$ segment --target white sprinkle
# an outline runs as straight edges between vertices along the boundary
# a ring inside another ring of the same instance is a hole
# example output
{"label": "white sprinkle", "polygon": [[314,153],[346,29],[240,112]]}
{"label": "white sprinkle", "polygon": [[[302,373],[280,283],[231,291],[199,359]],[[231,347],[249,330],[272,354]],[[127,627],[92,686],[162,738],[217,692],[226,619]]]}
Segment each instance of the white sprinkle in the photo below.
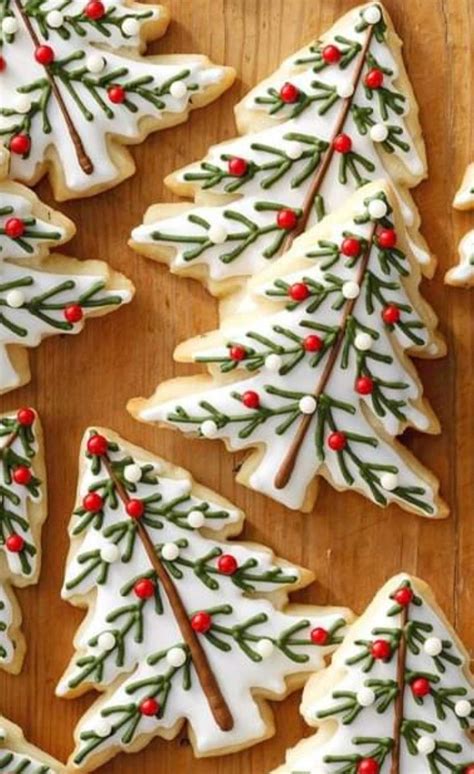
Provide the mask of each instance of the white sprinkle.
{"label": "white sprinkle", "polygon": [[186,659],[186,654],[183,648],[179,647],[174,647],[169,650],[166,655],[166,659],[169,665],[176,668],[181,667],[185,663]]}
{"label": "white sprinkle", "polygon": [[299,408],[301,413],[310,415],[316,411],[317,406],[317,402],[315,398],[310,395],[306,395],[301,398],[299,402]]}
{"label": "white sprinkle", "polygon": [[357,693],[356,697],[359,704],[363,707],[368,707],[374,704],[376,697],[374,692],[371,688],[367,687],[362,687]]}
{"label": "white sprinkle", "polygon": [[110,722],[101,716],[96,722],[93,730],[95,731],[96,735],[101,738],[105,738],[111,735],[112,730],[112,726]]}
{"label": "white sprinkle", "polygon": [[18,22],[15,17],[11,16],[7,16],[9,17],[4,18],[2,22],[2,31],[7,35],[12,35],[17,32],[19,27]]}
{"label": "white sprinkle", "polygon": [[341,83],[337,85],[337,93],[339,97],[344,98],[348,98],[352,96],[354,92],[354,86],[349,82],[344,82],[346,83]]}
{"label": "white sprinkle", "polygon": [[115,646],[117,641],[115,635],[111,632],[104,632],[98,636],[97,645],[101,651],[111,651]]}
{"label": "white sprinkle", "polygon": [[165,543],[162,547],[161,554],[164,559],[168,561],[173,561],[177,559],[180,553],[179,547],[174,543]]}
{"label": "white sprinkle", "polygon": [[8,292],[6,296],[6,302],[9,307],[14,308],[18,308],[22,307],[25,302],[25,296],[23,292],[19,289],[15,289]]}
{"label": "white sprinkle", "polygon": [[342,295],[347,299],[353,299],[357,298],[360,292],[360,288],[357,282],[351,281],[346,281],[342,286]]}
{"label": "white sprinkle", "polygon": [[380,21],[382,17],[381,12],[378,6],[374,5],[364,10],[363,15],[364,20],[367,24],[374,25]]}
{"label": "white sprinkle", "polygon": [[427,755],[431,754],[435,750],[436,746],[435,740],[430,737],[426,736],[421,736],[416,745],[417,749],[420,754]]}
{"label": "white sprinkle", "polygon": [[283,362],[281,357],[279,355],[272,353],[265,358],[265,367],[269,370],[273,372],[278,372],[282,366]]}
{"label": "white sprinkle", "polygon": [[63,14],[57,10],[53,10],[48,13],[46,17],[46,21],[48,26],[54,29],[60,28],[63,24],[64,19]]}
{"label": "white sprinkle", "polygon": [[122,29],[123,33],[127,36],[135,36],[139,33],[140,29],[140,24],[137,19],[130,17],[124,20],[122,24]]}
{"label": "white sprinkle", "polygon": [[187,88],[186,83],[181,80],[171,83],[170,90],[170,94],[173,98],[180,99],[186,96],[187,92]]}
{"label": "white sprinkle", "polygon": [[374,199],[368,203],[368,212],[371,219],[376,220],[382,218],[386,215],[388,210],[387,206],[383,200],[379,199]]}
{"label": "white sprinkle", "polygon": [[211,420],[205,420],[201,425],[200,430],[202,435],[206,438],[211,438],[215,437],[218,431],[218,428],[215,422]]}
{"label": "white sprinkle", "polygon": [[120,557],[120,550],[118,546],[111,542],[102,547],[100,550],[100,557],[105,563],[111,564],[118,561]]}
{"label": "white sprinkle", "polygon": [[372,126],[370,130],[370,135],[371,139],[375,142],[383,142],[387,139],[389,132],[387,126],[381,123],[379,123]]}
{"label": "white sprinkle", "polygon": [[208,229],[207,235],[210,241],[215,244],[221,244],[225,242],[227,238],[227,231],[224,225],[220,224],[214,224]]}
{"label": "white sprinkle", "polygon": [[137,483],[141,480],[142,472],[141,467],[137,464],[133,464],[126,465],[123,472],[125,480],[130,483]]}
{"label": "white sprinkle", "polygon": [[399,484],[399,480],[397,475],[389,472],[386,472],[381,475],[380,481],[382,488],[388,491],[392,491],[396,489]]}
{"label": "white sprinkle", "polygon": [[356,348],[360,351],[366,351],[370,349],[372,345],[372,337],[368,334],[364,332],[359,332],[356,336],[354,340],[354,344]]}
{"label": "white sprinkle", "polygon": [[467,700],[459,700],[455,705],[455,713],[457,717],[462,718],[466,718],[470,716],[472,709],[471,702]]}
{"label": "white sprinkle", "polygon": [[255,648],[258,653],[262,659],[267,659],[273,654],[274,650],[274,644],[270,639],[264,638],[257,643],[256,642]]}
{"label": "white sprinkle", "polygon": [[435,637],[429,637],[425,642],[423,646],[424,652],[428,655],[433,657],[437,656],[441,653],[443,649],[442,642],[439,638]]}
{"label": "white sprinkle", "polygon": [[94,74],[98,74],[102,72],[105,68],[106,64],[106,60],[102,55],[94,53],[89,56],[86,61],[86,67],[89,72]]}
{"label": "white sprinkle", "polygon": [[286,155],[291,159],[295,160],[300,159],[304,151],[304,145],[299,142],[295,142],[291,141],[293,142],[288,142],[285,148]]}
{"label": "white sprinkle", "polygon": [[205,522],[205,518],[203,512],[196,510],[194,510],[189,513],[187,517],[187,521],[190,526],[195,529],[199,529],[203,526]]}

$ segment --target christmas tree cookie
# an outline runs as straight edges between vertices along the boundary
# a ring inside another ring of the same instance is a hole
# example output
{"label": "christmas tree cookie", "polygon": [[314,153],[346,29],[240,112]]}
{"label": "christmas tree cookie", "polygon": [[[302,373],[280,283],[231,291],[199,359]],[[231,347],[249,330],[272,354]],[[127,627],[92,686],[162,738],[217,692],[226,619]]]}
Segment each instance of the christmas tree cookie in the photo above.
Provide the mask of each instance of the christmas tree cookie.
{"label": "christmas tree cookie", "polygon": [[381,590],[359,620],[351,628],[328,669],[312,677],[305,688],[302,711],[308,724],[319,729],[315,735],[302,741],[287,754],[287,762],[273,774],[417,774],[474,774],[474,746],[471,735],[474,728],[474,688],[469,668],[469,655],[439,608],[429,587],[418,579],[402,574],[391,579]]}
{"label": "christmas tree cookie", "polygon": [[411,250],[426,274],[431,275],[435,264],[418,232],[419,216],[408,190],[426,176],[426,161],[416,102],[401,56],[401,45],[387,13],[379,3],[353,8],[317,41],[291,56],[273,75],[256,87],[236,108],[237,124],[243,136],[212,147],[205,158],[171,175],[166,181],[175,193],[195,199],[195,205],[183,204],[154,205],[146,214],[144,224],[133,230],[131,246],[145,255],[168,263],[173,272],[201,279],[215,295],[226,295],[291,247],[295,238],[336,208],[366,182],[387,178],[394,184],[405,222]]}
{"label": "christmas tree cookie", "polygon": [[42,751],[25,741],[23,731],[17,726],[10,722],[0,715],[0,772],[6,774],[67,774],[64,766]]}
{"label": "christmas tree cookie", "polygon": [[18,673],[21,669],[26,649],[25,642],[20,630],[22,617],[18,604],[13,596],[12,587],[23,587],[37,583],[40,571],[40,542],[42,525],[46,517],[46,495],[44,455],[40,422],[35,412],[28,407],[15,412],[0,416],[0,668],[12,673]]}
{"label": "christmas tree cookie", "polygon": [[71,221],[41,203],[34,193],[22,186],[7,180],[8,153],[0,148],[0,394],[20,386],[31,379],[25,348],[38,346],[43,338],[57,334],[74,334],[81,331],[86,317],[106,314],[132,298],[133,287],[127,279],[99,261],[79,261],[57,253],[50,255],[50,248],[60,246],[74,235],[75,229]]}
{"label": "christmas tree cookie", "polygon": [[349,613],[345,610],[288,604],[288,592],[308,584],[312,574],[275,557],[267,547],[227,540],[241,531],[244,515],[221,497],[196,484],[186,472],[130,444],[106,429],[87,431],[82,447],[77,506],[71,523],[71,547],[63,593],[65,599],[90,610],[75,639],[76,653],[58,687],[59,696],[75,696],[92,689],[105,692],[78,724],[70,766],[89,771],[101,765],[119,751],[134,752],[144,747],[152,737],[174,738],[187,720],[194,751],[200,756],[230,752],[253,744],[274,733],[269,699],[279,700],[303,683],[306,673],[323,668],[325,656],[340,642]]}
{"label": "christmas tree cookie", "polygon": [[[448,271],[445,278],[447,284],[463,286],[470,286],[474,284],[474,229],[465,235],[461,241],[459,247],[459,261],[457,266],[455,266]],[[474,162],[468,166],[463,180],[461,186],[454,199],[454,208],[461,210],[474,209]]]}
{"label": "christmas tree cookie", "polygon": [[11,0],[0,0],[0,139],[12,152],[12,178],[34,185],[44,174],[49,174],[57,200],[91,195],[113,186],[133,174],[135,167],[131,155],[123,146],[141,142],[150,133],[185,121],[191,109],[211,102],[233,82],[233,69],[215,66],[203,55],[165,55],[142,58],[146,43],[164,35],[169,22],[169,12],[161,5],[140,4],[127,0],[66,0],[62,2]]}
{"label": "christmas tree cookie", "polygon": [[392,502],[421,515],[437,518],[446,514],[446,507],[439,497],[437,480],[394,439],[410,425],[424,432],[438,433],[438,422],[422,394],[422,385],[408,356],[436,357],[444,353],[444,345],[436,331],[436,316],[419,294],[420,268],[412,253],[395,194],[387,184],[374,183],[362,188],[344,206],[298,239],[291,251],[249,283],[246,304],[252,310],[229,320],[216,332],[192,340],[177,348],[177,360],[206,364],[211,376],[182,377],[161,384],[152,398],[131,401],[130,410],[140,421],[156,422],[199,437],[223,439],[230,450],[255,449],[238,473],[238,481],[295,509],[311,510],[316,496],[318,476],[322,475],[337,489],[354,489],[383,507]]}

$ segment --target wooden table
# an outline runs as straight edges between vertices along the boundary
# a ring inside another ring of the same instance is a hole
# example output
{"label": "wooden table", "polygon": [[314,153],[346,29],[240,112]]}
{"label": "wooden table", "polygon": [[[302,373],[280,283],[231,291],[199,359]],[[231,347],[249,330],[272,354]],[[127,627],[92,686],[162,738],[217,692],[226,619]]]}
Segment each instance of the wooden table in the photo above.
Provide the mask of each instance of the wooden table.
{"label": "wooden table", "polygon": [[[454,259],[458,240],[474,221],[474,215],[455,213],[450,204],[467,162],[472,159],[474,92],[471,87],[474,40],[473,0],[385,1],[405,45],[406,62],[420,105],[430,164],[430,179],[414,192],[423,217],[423,232],[440,263],[435,280],[424,283],[423,291],[438,312],[450,350],[446,360],[418,363],[427,395],[441,419],[443,432],[438,438],[409,433],[405,441],[441,479],[442,493],[451,507],[451,518],[436,524],[393,508],[383,511],[354,494],[338,494],[324,483],[313,515],[296,514],[235,484],[232,472],[233,460],[220,443],[205,446],[175,433],[138,424],[124,410],[129,397],[150,394],[158,381],[187,371],[173,363],[172,352],[178,342],[216,326],[216,303],[197,283],[171,276],[166,268],[133,254],[127,247],[128,233],[150,203],[171,198],[161,182],[169,171],[202,156],[209,144],[234,135],[233,104],[284,58],[314,37],[354,3],[350,0],[168,0],[174,20],[166,37],[151,50],[163,52],[201,52],[235,67],[241,80],[218,102],[193,114],[188,124],[155,135],[134,151],[139,173],[118,188],[96,198],[63,205],[62,210],[76,221],[79,235],[65,249],[74,256],[103,258],[132,278],[138,291],[132,306],[90,324],[81,337],[53,338],[31,354],[33,384],[0,399],[0,411],[31,403],[40,411],[45,428],[49,481],[50,512],[44,535],[41,585],[20,593],[29,651],[21,677],[0,676],[1,711],[24,728],[32,740],[63,760],[71,752],[73,727],[92,700],[93,694],[71,702],[54,698],[54,687],[72,651],[72,637],[83,615],[60,600],[59,593],[68,543],[66,529],[74,499],[79,441],[87,425],[99,423],[193,471],[196,478],[236,502],[249,515],[244,537],[270,544],[277,552],[314,570],[317,581],[299,599],[321,604],[345,604],[360,612],[386,578],[403,569],[428,580],[468,648],[474,649],[474,416],[474,291],[454,290],[443,285],[444,272]],[[156,740],[138,756],[120,756],[101,770],[110,774],[173,772],[200,774],[263,774],[282,760],[285,749],[307,731],[298,714],[298,694],[275,706],[277,729],[275,738],[233,757],[195,760],[184,733],[172,743]],[[53,201],[47,184],[41,184],[38,192],[49,202]]]}

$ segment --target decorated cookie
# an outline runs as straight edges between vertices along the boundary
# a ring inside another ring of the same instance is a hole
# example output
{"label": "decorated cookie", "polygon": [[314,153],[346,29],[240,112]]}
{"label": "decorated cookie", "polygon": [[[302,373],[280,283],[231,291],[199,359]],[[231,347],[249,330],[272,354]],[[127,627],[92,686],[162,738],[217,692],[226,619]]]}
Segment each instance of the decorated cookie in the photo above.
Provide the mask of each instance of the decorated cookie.
{"label": "decorated cookie", "polygon": [[25,741],[23,733],[19,727],[8,721],[0,715],[0,772],[7,774],[56,774],[67,774],[64,766],[42,751]]}
{"label": "decorated cookie", "polygon": [[374,183],[362,188],[346,205],[299,238],[291,251],[248,284],[249,312],[228,321],[218,331],[187,342],[177,349],[177,360],[206,364],[211,375],[179,378],[160,384],[153,398],[132,400],[130,410],[141,421],[159,423],[199,437],[224,440],[229,450],[255,449],[238,473],[238,481],[295,509],[310,510],[314,503],[320,474],[337,489],[354,489],[383,507],[392,502],[421,515],[438,518],[447,512],[439,497],[437,480],[403,447],[394,440],[408,425],[428,433],[438,433],[438,422],[422,394],[422,385],[407,355],[437,357],[444,353],[444,345],[436,331],[436,316],[419,294],[420,268],[412,253],[395,194],[388,184]]}
{"label": "decorated cookie", "polygon": [[75,639],[76,653],[58,687],[59,696],[74,696],[95,688],[105,693],[78,723],[70,766],[89,771],[104,763],[119,751],[134,752],[144,747],[152,737],[174,738],[187,720],[194,751],[200,756],[231,752],[251,745],[274,733],[269,699],[279,700],[303,683],[305,673],[323,668],[325,656],[340,642],[349,614],[347,610],[288,605],[288,592],[308,584],[312,574],[277,558],[264,546],[227,540],[241,531],[244,515],[224,499],[195,483],[187,472],[131,445],[107,429],[88,430],[82,445],[77,505],[70,528],[72,542],[63,592],[64,599],[90,610]]}
{"label": "decorated cookie", "polygon": [[[474,229],[464,236],[459,245],[459,260],[458,264],[449,270],[446,275],[445,280],[447,284],[471,287],[474,283]],[[454,208],[461,210],[474,209],[474,162],[468,166],[461,186],[454,199]]]}
{"label": "decorated cookie", "polygon": [[[26,648],[25,642],[20,630],[22,616],[12,591],[12,586],[23,587],[37,583],[40,570],[40,542],[42,525],[46,517],[46,493],[44,455],[40,422],[34,410],[30,408],[22,408],[16,412],[0,416],[0,668],[16,674],[21,670]],[[0,764],[2,752],[2,744],[0,740]]]}
{"label": "decorated cookie", "polygon": [[315,735],[304,740],[288,752],[286,763],[273,774],[423,774],[471,774],[474,770],[474,746],[471,735],[474,727],[474,688],[469,668],[469,655],[437,604],[429,587],[418,579],[402,574],[391,579],[381,590],[362,616],[351,628],[328,669],[312,677],[305,688],[302,711],[308,724],[319,729]]}
{"label": "decorated cookie", "polygon": [[203,55],[166,55],[142,58],[147,42],[164,35],[169,21],[168,11],[162,6],[137,3],[125,0],[35,0],[3,0],[0,27],[0,138],[12,153],[12,178],[34,185],[45,173],[50,175],[56,198],[63,199],[92,195],[115,185],[133,174],[135,167],[131,154],[122,146],[141,142],[151,132],[184,122],[192,108],[202,106],[215,99],[233,82],[233,69],[215,66]]}
{"label": "decorated cookie", "polygon": [[0,150],[0,395],[29,381],[30,375],[25,348],[37,346],[43,338],[57,334],[74,334],[81,331],[86,317],[106,314],[132,298],[134,288],[127,279],[99,261],[79,261],[57,253],[50,255],[50,248],[62,245],[73,236],[75,229],[71,221],[46,206],[27,188],[7,180],[8,152]]}
{"label": "decorated cookie", "polygon": [[384,8],[379,4],[370,4],[352,9],[318,40],[290,57],[273,75],[254,89],[236,108],[237,124],[243,136],[212,147],[205,158],[171,175],[166,181],[175,193],[195,198],[195,205],[183,204],[155,205],[146,213],[144,224],[133,230],[131,246],[149,257],[168,263],[173,272],[198,278],[220,297],[242,285],[244,280],[290,249],[295,238],[330,213],[366,182],[382,179],[393,181],[405,223],[412,253],[426,274],[431,275],[435,264],[419,234],[419,215],[408,191],[426,175],[425,153],[418,118],[418,110],[401,56],[401,43]]}

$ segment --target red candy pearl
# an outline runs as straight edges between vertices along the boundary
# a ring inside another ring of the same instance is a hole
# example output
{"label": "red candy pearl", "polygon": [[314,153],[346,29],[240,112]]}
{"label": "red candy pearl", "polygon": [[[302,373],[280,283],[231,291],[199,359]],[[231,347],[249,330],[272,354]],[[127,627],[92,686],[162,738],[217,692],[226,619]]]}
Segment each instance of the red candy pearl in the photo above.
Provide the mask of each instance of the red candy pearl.
{"label": "red candy pearl", "polygon": [[327,444],[330,449],[334,451],[342,451],[345,447],[347,443],[347,439],[345,434],[340,431],[335,431],[330,434],[327,439]]}
{"label": "red candy pearl", "polygon": [[240,361],[244,360],[247,354],[245,348],[240,346],[236,345],[230,348],[230,358],[235,361]]}
{"label": "red candy pearl", "polygon": [[322,58],[327,64],[335,64],[339,62],[341,58],[341,50],[336,46],[331,44],[324,47],[321,52]]}
{"label": "red candy pearl", "polygon": [[341,247],[341,253],[348,257],[358,257],[361,252],[361,242],[357,239],[352,237],[348,237],[343,240]]}
{"label": "red candy pearl", "polygon": [[398,322],[400,318],[400,310],[395,304],[391,304],[383,309],[382,313],[382,317],[383,321],[387,324],[391,324],[392,325]]}
{"label": "red candy pearl", "polygon": [[142,578],[135,583],[134,588],[134,592],[136,596],[140,599],[148,599],[155,595],[155,585],[153,581],[147,578]]}
{"label": "red candy pearl", "polygon": [[148,717],[152,717],[157,715],[160,709],[159,703],[153,698],[148,698],[141,703],[139,707],[140,713],[144,716]]}
{"label": "red candy pearl", "polygon": [[411,682],[411,688],[414,696],[420,698],[427,696],[431,691],[431,687],[430,682],[425,678],[421,677],[417,678]]}
{"label": "red candy pearl", "polygon": [[386,660],[390,658],[392,651],[390,643],[386,640],[381,639],[373,642],[370,649],[371,654],[374,659],[379,660]]}
{"label": "red candy pearl", "polygon": [[372,89],[377,89],[381,87],[383,83],[384,79],[384,73],[379,68],[373,68],[368,71],[365,77],[365,82],[366,86]]}
{"label": "red candy pearl", "polygon": [[396,591],[393,598],[399,604],[404,607],[408,606],[412,602],[414,595],[412,589],[406,586],[401,588]]}
{"label": "red candy pearl", "polygon": [[298,88],[290,82],[286,82],[280,89],[280,97],[283,102],[288,103],[294,103],[298,100],[300,92]]}
{"label": "red candy pearl", "polygon": [[247,408],[254,409],[258,409],[260,406],[260,398],[257,392],[248,390],[244,393],[242,397],[242,402]]}
{"label": "red candy pearl", "polygon": [[21,465],[16,468],[13,472],[13,479],[16,484],[23,485],[25,486],[29,484],[32,478],[32,474],[31,470],[27,466]]}
{"label": "red candy pearl", "polygon": [[352,139],[346,134],[342,133],[337,135],[333,142],[333,147],[335,151],[342,154],[346,154],[350,152],[352,148]]}
{"label": "red candy pearl", "polygon": [[97,20],[101,18],[105,15],[105,8],[103,4],[100,0],[92,0],[84,7],[84,13],[88,18],[93,20]]}
{"label": "red candy pearl", "polygon": [[194,631],[201,633],[206,633],[211,628],[212,624],[212,619],[210,615],[206,611],[201,611],[192,616],[191,621],[191,625]]}
{"label": "red candy pearl", "polygon": [[232,157],[228,162],[228,169],[229,173],[235,176],[240,177],[244,176],[247,172],[248,168],[248,163],[245,159],[237,157]]}
{"label": "red candy pearl", "polygon": [[7,537],[5,545],[8,551],[12,553],[19,553],[24,549],[25,541],[23,537],[15,533]]}
{"label": "red candy pearl", "polygon": [[356,379],[355,386],[356,392],[362,395],[368,395],[372,393],[374,387],[374,383],[371,377],[367,376],[362,376]]}
{"label": "red candy pearl", "polygon": [[6,221],[4,227],[6,235],[12,238],[18,238],[22,236],[25,231],[25,225],[23,220],[19,218],[11,218]]}
{"label": "red candy pearl", "polygon": [[28,153],[30,149],[31,145],[31,141],[28,135],[22,134],[14,135],[10,141],[9,147],[12,153],[19,155],[24,155]]}
{"label": "red candy pearl", "polygon": [[108,448],[108,443],[107,439],[103,436],[98,434],[94,434],[87,440],[87,449],[90,454],[99,456],[103,456],[107,454]]}
{"label": "red candy pearl", "polygon": [[310,293],[308,286],[304,283],[295,283],[291,285],[288,291],[288,294],[291,299],[295,301],[303,301],[309,297]]}
{"label": "red candy pearl", "polygon": [[225,575],[233,575],[237,571],[238,567],[238,563],[234,556],[229,554],[225,554],[219,557],[217,564],[219,572]]}
{"label": "red candy pearl", "polygon": [[0,72],[3,72],[6,68],[6,63],[5,59],[1,56],[0,57]]}
{"label": "red candy pearl", "polygon": [[381,229],[377,235],[377,242],[379,246],[385,249],[393,248],[397,242],[397,235],[395,229]]}
{"label": "red candy pearl", "polygon": [[373,758],[365,758],[360,760],[357,766],[357,774],[379,774],[380,770],[380,767],[377,761]]}
{"label": "red candy pearl", "polygon": [[303,348],[308,352],[316,352],[321,350],[323,346],[323,339],[319,336],[315,334],[310,334],[304,338],[303,343]]}
{"label": "red candy pearl", "polygon": [[53,50],[50,46],[46,45],[41,45],[36,48],[35,53],[35,58],[38,63],[42,65],[47,66],[51,64],[55,60],[55,55]]}
{"label": "red candy pearl", "polygon": [[124,88],[118,85],[114,85],[109,88],[107,92],[110,101],[115,104],[120,104],[124,102],[126,97],[126,93]]}
{"label": "red candy pearl", "polygon": [[64,316],[67,321],[71,323],[76,323],[82,320],[84,315],[83,310],[81,306],[77,304],[71,304],[66,306],[64,310]]}
{"label": "red candy pearl", "polygon": [[289,209],[283,209],[278,212],[277,219],[277,224],[279,228],[286,230],[290,230],[294,228],[297,222],[298,218],[297,214],[293,210]]}
{"label": "red candy pearl", "polygon": [[325,645],[329,638],[329,634],[327,630],[321,627],[318,627],[311,630],[310,634],[310,638],[312,643],[318,645]]}
{"label": "red candy pearl", "polygon": [[20,425],[25,426],[30,426],[34,423],[36,416],[35,411],[30,408],[21,408],[17,413],[17,420]]}
{"label": "red candy pearl", "polygon": [[469,765],[463,769],[463,773],[461,774],[474,774],[474,763]]}
{"label": "red candy pearl", "polygon": [[103,507],[104,501],[100,494],[96,492],[90,492],[84,497],[83,502],[83,506],[87,512],[96,512],[100,511]]}
{"label": "red candy pearl", "polygon": [[141,500],[135,499],[129,499],[126,505],[126,511],[129,516],[134,519],[139,519],[143,516],[145,509],[145,505]]}

